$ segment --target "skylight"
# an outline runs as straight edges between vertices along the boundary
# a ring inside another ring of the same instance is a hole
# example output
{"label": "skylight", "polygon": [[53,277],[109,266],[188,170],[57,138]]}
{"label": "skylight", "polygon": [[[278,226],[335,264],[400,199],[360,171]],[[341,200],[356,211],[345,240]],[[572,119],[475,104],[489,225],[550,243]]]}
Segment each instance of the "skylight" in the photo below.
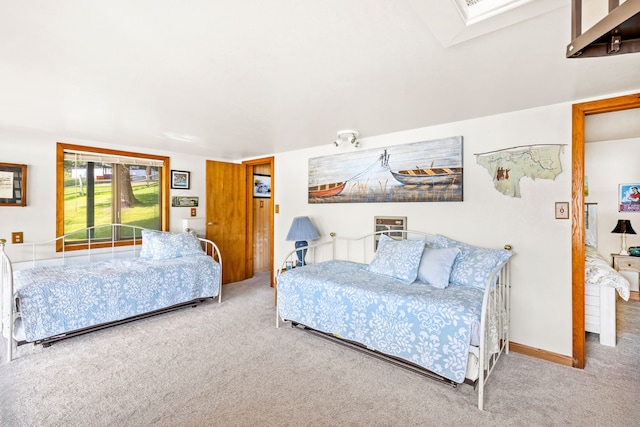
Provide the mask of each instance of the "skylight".
{"label": "skylight", "polygon": [[533,1],[535,0],[453,0],[467,26],[506,12],[513,9]]}
{"label": "skylight", "polygon": [[434,35],[444,47],[448,47],[537,16],[562,7],[567,7],[568,0],[563,1],[555,0],[410,0],[411,4],[428,26]]}

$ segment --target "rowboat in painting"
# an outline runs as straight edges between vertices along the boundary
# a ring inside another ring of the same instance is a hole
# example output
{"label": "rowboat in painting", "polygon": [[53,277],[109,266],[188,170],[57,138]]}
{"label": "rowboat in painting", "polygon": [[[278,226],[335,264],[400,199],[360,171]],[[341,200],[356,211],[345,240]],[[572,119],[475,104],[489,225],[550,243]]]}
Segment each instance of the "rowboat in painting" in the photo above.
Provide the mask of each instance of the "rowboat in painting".
{"label": "rowboat in painting", "polygon": [[463,168],[434,168],[432,167],[427,169],[419,168],[410,170],[390,171],[394,178],[399,182],[406,185],[421,185],[442,184],[446,184],[461,180]]}
{"label": "rowboat in painting", "polygon": [[340,194],[343,190],[347,182],[340,182],[338,183],[333,183],[314,186],[310,186],[308,190],[309,196],[314,197],[325,197],[332,196]]}

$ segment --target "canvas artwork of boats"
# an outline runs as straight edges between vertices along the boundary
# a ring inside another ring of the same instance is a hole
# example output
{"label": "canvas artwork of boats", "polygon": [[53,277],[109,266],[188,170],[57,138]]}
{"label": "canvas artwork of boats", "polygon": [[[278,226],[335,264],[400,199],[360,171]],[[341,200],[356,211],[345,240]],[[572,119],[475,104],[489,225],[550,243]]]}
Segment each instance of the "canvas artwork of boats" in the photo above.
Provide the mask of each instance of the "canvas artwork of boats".
{"label": "canvas artwork of boats", "polygon": [[391,171],[390,172],[395,179],[399,182],[406,185],[418,185],[445,184],[455,182],[461,180],[463,168],[435,168],[431,167],[426,169],[417,167],[416,169],[407,170]]}
{"label": "canvas artwork of boats", "polygon": [[309,159],[308,176],[308,203],[370,203],[393,202],[439,202],[462,201],[463,197],[462,136],[455,136],[429,141],[425,141],[324,156]]}

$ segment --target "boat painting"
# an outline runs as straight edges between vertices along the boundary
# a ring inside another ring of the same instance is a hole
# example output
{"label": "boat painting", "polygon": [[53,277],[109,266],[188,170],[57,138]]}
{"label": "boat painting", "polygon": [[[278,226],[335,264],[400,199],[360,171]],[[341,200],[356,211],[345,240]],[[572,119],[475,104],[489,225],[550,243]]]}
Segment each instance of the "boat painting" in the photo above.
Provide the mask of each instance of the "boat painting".
{"label": "boat painting", "polygon": [[313,158],[309,160],[308,203],[315,203],[407,202],[462,201],[463,168],[462,163],[462,135],[442,139],[364,150],[356,150],[346,153]]}
{"label": "boat painting", "polygon": [[390,171],[394,178],[399,182],[406,185],[427,185],[452,183],[457,181],[461,181],[462,175],[462,168],[435,168],[431,167],[427,169],[418,168],[409,170]]}
{"label": "boat painting", "polygon": [[313,186],[309,187],[309,195],[315,197],[324,197],[337,195],[341,193],[345,187],[346,182],[341,182],[339,183],[335,183]]}

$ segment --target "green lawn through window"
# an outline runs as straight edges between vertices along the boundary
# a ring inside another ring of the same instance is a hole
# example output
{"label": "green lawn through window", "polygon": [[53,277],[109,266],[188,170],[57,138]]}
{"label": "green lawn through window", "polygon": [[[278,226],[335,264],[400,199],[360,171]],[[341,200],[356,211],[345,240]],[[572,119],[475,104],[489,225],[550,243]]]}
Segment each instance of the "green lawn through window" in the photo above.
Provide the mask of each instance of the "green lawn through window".
{"label": "green lawn through window", "polygon": [[[140,203],[123,210],[120,223],[154,229],[160,229],[160,199],[158,181],[149,182],[143,181],[132,182],[132,187],[135,197]],[[75,185],[75,180],[70,179],[65,182],[64,223],[64,233],[67,234],[75,230],[84,229],[87,223],[87,198],[85,194],[81,194],[80,187]],[[110,182],[95,183],[94,193],[95,197],[95,206],[94,211],[95,225],[112,224],[112,218],[112,188]],[[107,226],[96,230],[96,238],[110,238],[110,230]],[[87,237],[83,235],[76,238],[83,241]]]}

